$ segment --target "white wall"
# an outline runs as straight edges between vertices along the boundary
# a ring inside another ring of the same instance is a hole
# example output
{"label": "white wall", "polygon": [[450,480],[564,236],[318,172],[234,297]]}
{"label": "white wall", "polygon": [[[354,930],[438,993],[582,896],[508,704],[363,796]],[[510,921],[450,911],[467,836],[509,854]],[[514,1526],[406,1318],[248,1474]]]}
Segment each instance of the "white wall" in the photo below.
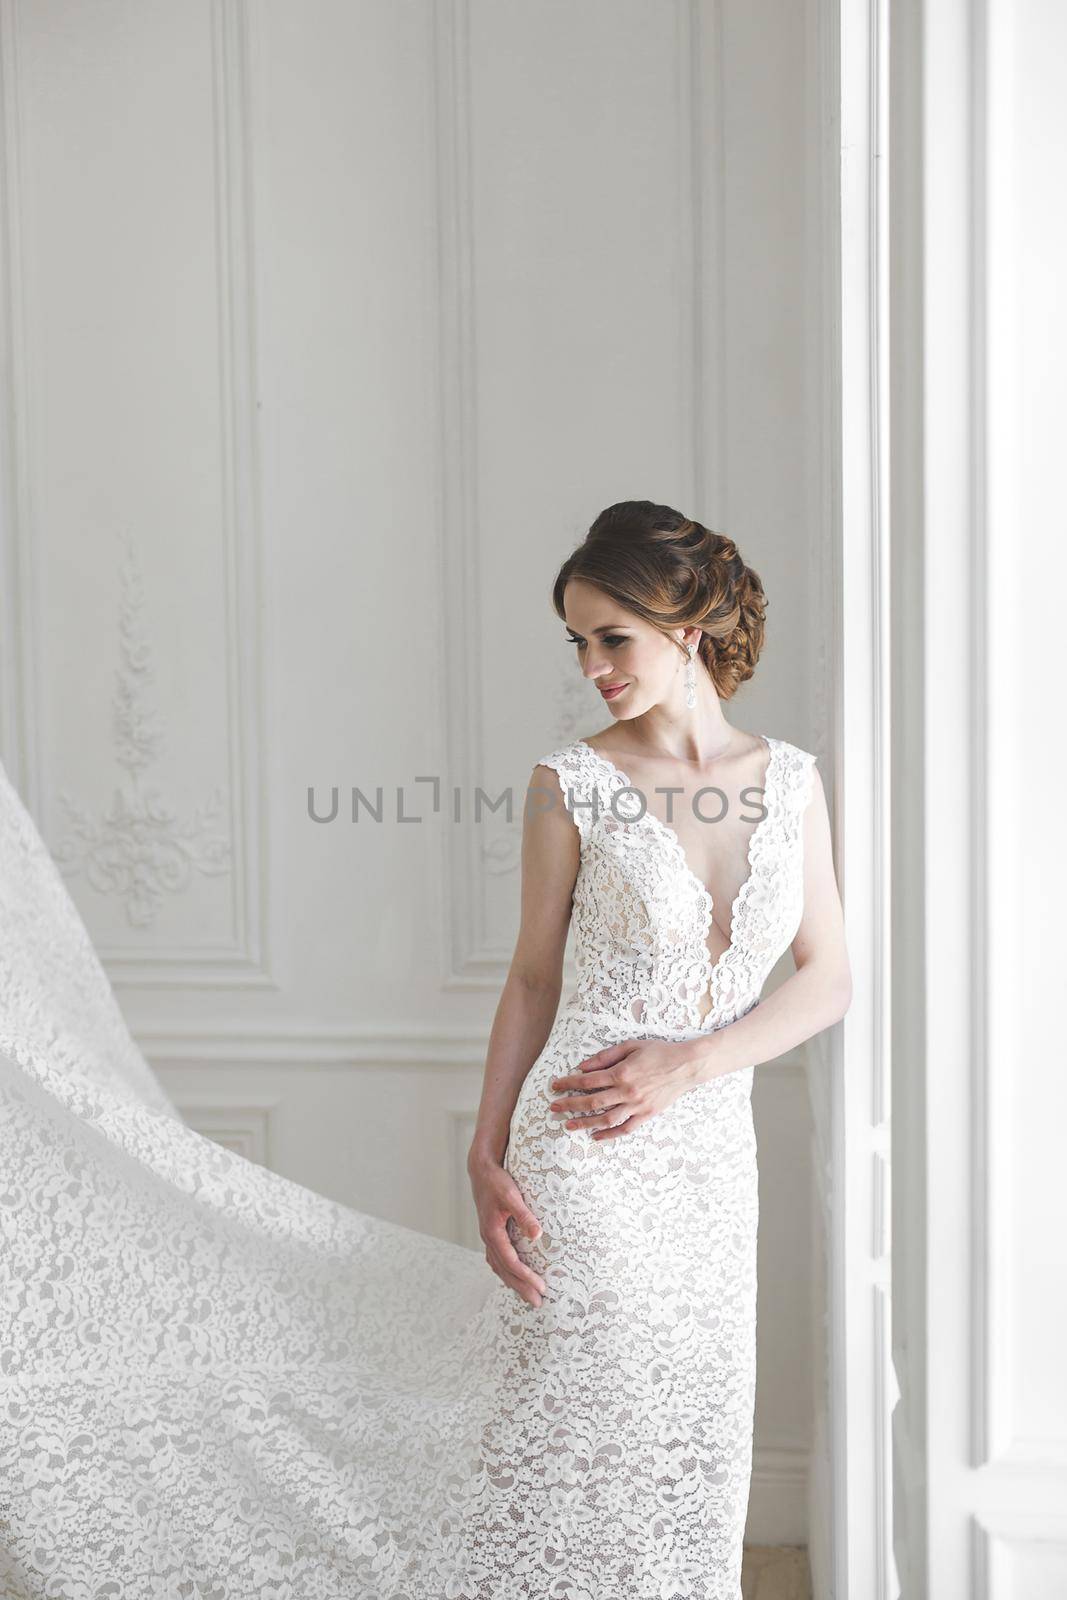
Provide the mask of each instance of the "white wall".
{"label": "white wall", "polygon": [[[320,1191],[428,1231],[475,1242],[464,1164],[487,1033],[516,929],[518,819],[463,828],[439,813],[416,825],[309,821],[305,793],[403,787],[408,814],[427,813],[425,775],[464,789],[522,788],[532,762],[561,739],[605,725],[548,603],[553,572],[602,505],[631,496],[670,502],[733,535],[770,592],[767,654],[731,716],[819,751],[825,769],[827,598],[819,318],[821,240],[810,207],[810,9],[787,0],[585,0],[575,3],[225,0],[4,0],[5,343],[11,375],[5,434],[0,735],[4,759],[58,856],[138,1037],[191,1122]],[[758,1070],[754,1099],[762,1175],[756,1461],[750,1537],[803,1540],[814,1370],[809,1322],[811,1146],[803,1051]]]}

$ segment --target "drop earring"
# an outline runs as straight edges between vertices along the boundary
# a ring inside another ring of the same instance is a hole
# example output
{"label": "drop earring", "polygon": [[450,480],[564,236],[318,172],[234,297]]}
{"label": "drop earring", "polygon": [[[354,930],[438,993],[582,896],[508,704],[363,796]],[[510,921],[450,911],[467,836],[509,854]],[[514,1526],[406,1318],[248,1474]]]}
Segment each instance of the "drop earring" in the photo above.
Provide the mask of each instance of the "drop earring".
{"label": "drop earring", "polygon": [[687,647],[689,658],[686,665],[685,672],[686,704],[687,708],[692,709],[696,707],[696,689],[694,659],[696,648],[695,644],[690,643]]}

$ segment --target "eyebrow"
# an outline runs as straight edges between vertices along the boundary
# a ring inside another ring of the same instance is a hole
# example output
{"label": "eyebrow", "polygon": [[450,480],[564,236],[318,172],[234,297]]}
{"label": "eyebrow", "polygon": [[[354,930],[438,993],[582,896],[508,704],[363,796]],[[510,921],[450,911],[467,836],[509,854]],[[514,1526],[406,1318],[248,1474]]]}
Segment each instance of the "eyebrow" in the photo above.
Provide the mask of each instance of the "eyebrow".
{"label": "eyebrow", "polygon": [[[625,628],[626,624],[613,624],[601,626],[592,630],[595,634],[603,634],[609,632],[615,632]],[[567,625],[568,631],[572,633],[576,633],[579,631]],[[583,637],[580,633],[578,637]]]}

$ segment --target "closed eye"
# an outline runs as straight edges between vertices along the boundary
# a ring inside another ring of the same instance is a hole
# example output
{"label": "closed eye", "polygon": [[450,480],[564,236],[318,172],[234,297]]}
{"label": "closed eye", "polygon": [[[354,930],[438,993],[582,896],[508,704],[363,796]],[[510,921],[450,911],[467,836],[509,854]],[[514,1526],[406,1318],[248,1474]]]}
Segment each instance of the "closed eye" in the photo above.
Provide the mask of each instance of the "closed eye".
{"label": "closed eye", "polygon": [[[605,634],[602,641],[612,649],[628,642],[627,636],[612,634]],[[577,645],[581,649],[587,642],[582,638],[567,634],[566,642]]]}

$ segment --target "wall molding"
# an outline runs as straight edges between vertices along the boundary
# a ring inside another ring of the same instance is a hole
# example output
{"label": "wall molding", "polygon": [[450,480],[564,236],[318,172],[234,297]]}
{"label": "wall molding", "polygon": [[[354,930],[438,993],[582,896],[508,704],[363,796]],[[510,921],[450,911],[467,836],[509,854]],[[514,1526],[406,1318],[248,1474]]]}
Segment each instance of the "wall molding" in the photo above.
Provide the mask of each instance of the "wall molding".
{"label": "wall molding", "polygon": [[[192,1065],[358,1067],[405,1066],[424,1068],[447,1066],[484,1068],[489,1039],[489,1028],[446,1028],[439,1025],[367,1025],[362,1027],[304,1024],[289,1020],[270,1026],[184,1024],[179,1021],[130,1026],[137,1043],[151,1062]],[[784,1080],[791,1085],[803,1070],[803,1053],[798,1050],[755,1066],[755,1078],[766,1084]]]}
{"label": "wall molding", "polygon": [[81,872],[94,889],[123,903],[129,926],[147,931],[156,922],[168,897],[187,891],[197,872],[209,876],[229,874],[232,868],[232,842],[220,824],[224,801],[218,785],[184,818],[146,775],[157,760],[166,734],[163,719],[151,702],[149,687],[155,676],[151,641],[142,619],[145,590],[134,541],[127,533],[119,573],[118,658],[111,717],[113,757],[126,776],[114,790],[109,810],[91,813],[60,790],[57,797],[67,812],[69,832],[52,847],[52,857],[66,877]]}
{"label": "wall molding", "polygon": [[[471,189],[469,0],[454,0],[451,5],[433,7],[435,100],[436,104],[442,509],[439,545],[444,624],[442,694],[443,745],[458,784],[472,793],[477,773],[485,768],[485,733],[481,711],[484,668],[479,644],[483,631],[474,612],[479,562],[475,260],[475,222]],[[682,472],[695,504],[703,506],[710,479],[721,489],[725,465],[723,326],[724,271],[721,4],[711,6],[711,27],[703,29],[701,0],[674,0],[679,237],[685,274],[679,332],[680,384],[688,399],[689,425],[684,434]],[[498,993],[506,977],[512,951],[489,935],[484,880],[517,864],[515,840],[497,842],[487,863],[475,829],[450,827],[444,839],[442,987],[446,990]],[[709,241],[717,263],[713,297],[707,294],[706,269]],[[709,423],[705,373],[716,383],[715,416]],[[710,95],[703,92],[701,74],[709,57],[716,72]],[[705,199],[709,189],[715,215],[709,217]]]}
{"label": "wall molding", "polygon": [[[210,13],[215,155],[214,168],[222,437],[223,563],[227,620],[225,698],[230,735],[227,783],[218,787],[228,795],[234,852],[233,943],[217,946],[93,942],[112,983],[127,987],[273,989],[267,907],[266,790],[263,773],[262,641],[260,637],[261,547],[253,268],[252,165],[248,88],[250,70],[249,19],[246,0],[213,0]],[[47,788],[40,769],[38,667],[32,643],[40,613],[26,420],[28,379],[32,366],[24,288],[21,175],[23,142],[18,0],[0,0],[0,69],[4,93],[0,170],[3,182],[0,253],[3,278],[0,331],[9,379],[2,392],[4,498],[0,511],[0,737],[8,771],[35,818],[44,818]]]}
{"label": "wall molding", "polygon": [[250,9],[245,0],[213,0],[211,15],[215,157],[214,167],[222,436],[223,558],[227,623],[225,693],[230,736],[228,785],[231,802],[235,885],[234,912],[236,936],[232,949],[216,951],[196,946],[148,952],[136,947],[103,947],[101,957],[114,983],[127,986],[278,988],[269,968],[271,955],[268,908],[269,862],[266,846],[267,805],[263,747],[267,718],[263,700],[263,645],[261,637],[262,538],[256,344],[253,179],[250,86],[251,72]]}
{"label": "wall molding", "polygon": [[[1033,1589],[1016,1581],[1015,1558],[1029,1547],[1040,1546],[1047,1559],[1048,1551],[1055,1550],[1061,1553],[1060,1572],[1067,1572],[1067,1518],[1060,1509],[1047,1512],[1016,1511],[975,1515],[971,1521],[971,1544],[974,1600],[1029,1600]],[[1042,1593],[1053,1594],[1050,1587]],[[1048,1581],[1053,1577],[1049,1569]]]}
{"label": "wall molding", "polygon": [[261,1165],[273,1168],[275,1124],[275,1114],[281,1103],[280,1097],[273,1094],[262,1094],[249,1089],[235,1095],[206,1088],[194,1094],[171,1093],[170,1097],[187,1126],[240,1155]]}
{"label": "wall molding", "polygon": [[281,1022],[275,1027],[220,1024],[212,1027],[174,1023],[132,1029],[138,1044],[151,1063],[201,1065],[216,1068],[225,1066],[404,1067],[484,1067],[488,1031],[434,1027],[371,1025],[358,1028]]}

